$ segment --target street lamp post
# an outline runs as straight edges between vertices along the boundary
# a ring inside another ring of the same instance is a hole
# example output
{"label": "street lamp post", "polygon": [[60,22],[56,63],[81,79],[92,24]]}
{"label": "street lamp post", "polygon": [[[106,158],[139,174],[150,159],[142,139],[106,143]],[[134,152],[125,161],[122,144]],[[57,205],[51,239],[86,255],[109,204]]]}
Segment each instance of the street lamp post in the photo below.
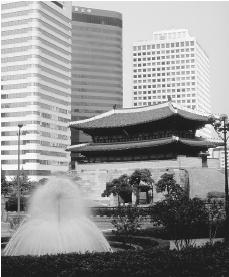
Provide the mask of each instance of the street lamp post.
{"label": "street lamp post", "polygon": [[17,183],[18,199],[17,198],[18,205],[17,209],[18,215],[18,220],[20,220],[20,198],[21,194],[20,187],[20,133],[21,129],[23,126],[23,124],[18,124],[19,131],[18,132],[18,163],[17,178]]}
{"label": "street lamp post", "polygon": [[217,119],[213,124],[214,127],[217,132],[223,140],[224,147],[225,161],[225,242],[229,243],[229,203],[228,184],[228,168],[227,149],[227,139],[228,141],[227,133],[229,130],[228,116],[226,115],[221,115],[218,121]]}

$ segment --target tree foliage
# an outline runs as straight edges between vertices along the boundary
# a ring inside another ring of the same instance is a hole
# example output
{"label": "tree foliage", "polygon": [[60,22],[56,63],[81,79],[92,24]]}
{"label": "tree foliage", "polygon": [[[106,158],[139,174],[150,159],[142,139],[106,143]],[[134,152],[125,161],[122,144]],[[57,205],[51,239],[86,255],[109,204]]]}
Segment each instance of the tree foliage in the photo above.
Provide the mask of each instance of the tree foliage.
{"label": "tree foliage", "polygon": [[5,196],[11,193],[12,191],[12,187],[10,183],[6,180],[6,177],[3,171],[1,169],[1,195]]}
{"label": "tree foliage", "polygon": [[166,192],[165,198],[166,197],[168,197],[174,199],[179,199],[185,197],[186,195],[185,191],[183,190],[179,184],[177,184],[174,178],[174,174],[168,173],[164,173],[161,177],[159,181],[155,184],[156,188],[157,193]]}
{"label": "tree foliage", "polygon": [[124,207],[119,207],[116,209],[111,223],[112,223],[115,228],[115,231],[116,235],[121,235],[128,240],[129,236],[134,234],[141,227],[141,223],[143,219],[137,207],[127,206],[122,206]]}
{"label": "tree foliage", "polygon": [[132,190],[130,185],[129,183],[129,179],[128,175],[124,175],[126,174],[122,175],[118,178],[113,179],[111,182],[107,182],[106,184],[106,188],[102,194],[103,197],[110,196],[112,193],[115,197],[117,195],[123,198],[125,202],[130,202]]}
{"label": "tree foliage", "polygon": [[195,236],[195,232],[198,232],[198,228],[204,224],[208,221],[208,213],[206,209],[204,201],[198,198],[188,199],[186,192],[175,182],[173,174],[166,173],[161,176],[161,178],[156,184],[156,188],[157,192],[166,192],[165,199],[157,203],[153,208],[152,219],[158,224],[164,226],[166,230],[171,236],[174,241],[176,246],[178,250],[184,247],[191,246],[192,242],[192,237]]}
{"label": "tree foliage", "polygon": [[111,181],[106,183],[106,188],[102,194],[103,197],[107,196],[107,197],[111,195],[112,193],[115,197],[117,195],[123,198],[125,202],[130,202],[132,192],[135,192],[137,197],[136,204],[139,204],[139,193],[140,189],[147,192],[151,189],[152,189],[153,183],[154,182],[151,176],[151,173],[149,169],[137,169],[129,176],[125,174],[120,176],[119,178],[116,178]]}
{"label": "tree foliage", "polygon": [[208,218],[208,214],[205,207],[205,203],[200,199],[196,198],[190,199],[186,198],[174,199],[170,198],[166,198],[166,199],[157,203],[153,208],[153,212],[152,217],[155,222],[160,225],[163,225],[168,233],[170,234],[172,239],[173,239],[178,250],[184,247],[191,246],[193,236],[195,236],[195,232],[198,232],[198,228],[199,228],[207,222]]}
{"label": "tree foliage", "polygon": [[153,186],[154,181],[151,176],[152,176],[150,170],[148,169],[136,169],[130,177],[129,181],[131,186],[133,190],[136,194],[136,205],[140,204],[139,203],[139,194],[141,188],[142,190],[147,192],[154,187]]}
{"label": "tree foliage", "polygon": [[[31,182],[28,177],[24,171],[25,170],[21,170],[19,178],[19,180],[21,192],[22,195],[29,194],[33,188],[35,183]],[[10,184],[13,189],[14,193],[18,192],[17,191],[18,184],[18,180],[16,175],[10,182]]]}

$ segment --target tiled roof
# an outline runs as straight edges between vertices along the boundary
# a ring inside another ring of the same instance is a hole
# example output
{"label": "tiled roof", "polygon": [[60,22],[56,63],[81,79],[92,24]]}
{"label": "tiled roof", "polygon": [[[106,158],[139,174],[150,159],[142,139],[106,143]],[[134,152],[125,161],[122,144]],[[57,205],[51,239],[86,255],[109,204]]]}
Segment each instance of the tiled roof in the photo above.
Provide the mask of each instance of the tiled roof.
{"label": "tiled roof", "polygon": [[144,123],[156,121],[170,117],[174,115],[178,115],[183,118],[187,119],[201,122],[204,124],[208,123],[210,114],[206,114],[199,112],[186,108],[174,103],[167,102],[165,103],[153,106],[149,106],[140,108],[124,109],[116,109],[88,119],[72,122],[70,124],[71,127],[84,130],[88,129],[109,128],[130,126],[136,125]]}
{"label": "tiled roof", "polygon": [[149,141],[136,141],[132,142],[110,143],[92,143],[77,145],[75,146],[73,145],[67,148],[68,151],[77,152],[87,152],[102,151],[100,152],[109,151],[115,151],[132,149],[143,148],[152,148],[156,147],[173,143],[179,143],[195,147],[200,147],[207,148],[214,147],[218,144],[215,142],[209,141],[201,139],[187,139],[176,137],[173,136],[168,138],[151,140]]}

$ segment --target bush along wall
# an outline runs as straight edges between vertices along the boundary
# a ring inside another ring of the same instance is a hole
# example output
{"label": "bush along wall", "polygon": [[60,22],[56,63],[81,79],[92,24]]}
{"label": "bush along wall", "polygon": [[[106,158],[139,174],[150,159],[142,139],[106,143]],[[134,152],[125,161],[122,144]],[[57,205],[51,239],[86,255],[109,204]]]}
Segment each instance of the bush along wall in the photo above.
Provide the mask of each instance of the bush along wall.
{"label": "bush along wall", "polygon": [[131,276],[136,277],[142,276],[147,277],[155,276],[154,277],[164,276],[173,277],[211,277],[216,276],[225,277],[229,277],[229,249],[219,242],[213,246],[207,246],[200,248],[188,248],[182,251],[170,250],[152,250],[152,249],[137,251],[128,251],[109,253],[66,254],[48,256],[34,257],[30,256],[2,257],[2,276],[7,277],[15,276],[19,277],[34,276],[64,276],[69,277],[73,276],[88,277],[125,277]]}

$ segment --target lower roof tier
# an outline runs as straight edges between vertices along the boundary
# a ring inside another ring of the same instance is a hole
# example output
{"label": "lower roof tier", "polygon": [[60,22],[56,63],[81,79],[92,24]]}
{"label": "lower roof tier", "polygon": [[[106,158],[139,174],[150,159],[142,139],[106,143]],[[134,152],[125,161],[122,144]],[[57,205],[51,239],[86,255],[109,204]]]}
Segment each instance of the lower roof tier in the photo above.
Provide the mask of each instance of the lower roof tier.
{"label": "lower roof tier", "polygon": [[116,143],[86,143],[77,145],[73,145],[67,148],[67,150],[76,153],[80,153],[105,152],[124,151],[128,150],[141,149],[154,149],[168,145],[177,145],[177,146],[181,145],[200,150],[205,150],[209,148],[213,148],[220,145],[218,142],[213,141],[209,141],[202,139],[197,138],[193,139],[189,139],[172,136],[167,138],[159,139],[144,141],[126,142]]}

